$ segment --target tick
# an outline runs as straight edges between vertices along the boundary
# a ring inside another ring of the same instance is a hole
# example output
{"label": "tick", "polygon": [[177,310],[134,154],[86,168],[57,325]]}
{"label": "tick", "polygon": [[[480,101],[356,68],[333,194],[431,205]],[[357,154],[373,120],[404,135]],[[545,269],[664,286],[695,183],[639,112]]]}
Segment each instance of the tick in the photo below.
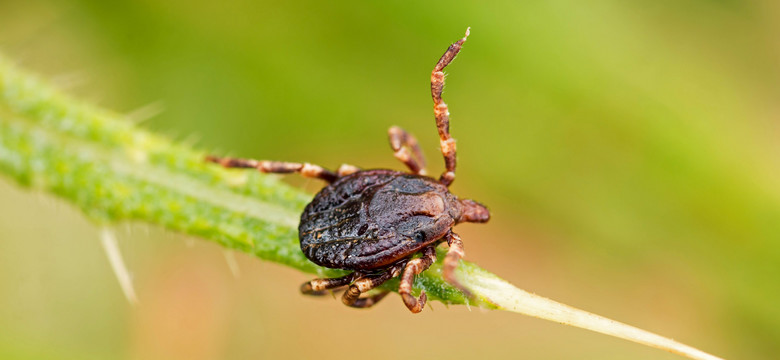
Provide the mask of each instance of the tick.
{"label": "tick", "polygon": [[307,258],[320,266],[354,271],[344,277],[315,279],[301,285],[303,294],[321,295],[338,288],[348,287],[342,297],[343,304],[353,307],[364,308],[372,306],[388,294],[386,290],[372,296],[360,296],[390,279],[400,275],[401,279],[398,291],[409,310],[414,313],[422,311],[428,298],[423,291],[418,299],[411,295],[414,277],[429,268],[436,259],[435,247],[445,241],[449,247],[443,262],[442,277],[470,297],[468,292],[457,280],[454,275],[458,262],[464,255],[462,239],[452,230],[454,225],[463,222],[487,222],[490,216],[488,209],[475,201],[459,199],[448,190],[455,178],[456,145],[449,131],[449,114],[447,105],[443,102],[444,68],[455,58],[469,34],[468,28],[465,36],[450,46],[434,67],[431,76],[431,91],[434,104],[434,113],[445,166],[445,170],[438,179],[426,176],[424,157],[414,136],[395,126],[389,129],[389,141],[395,157],[408,166],[409,172],[381,169],[363,170],[345,163],[335,172],[311,164],[255,160],[208,156],[207,160],[229,168],[253,168],[265,173],[299,173],[305,177],[318,178],[328,183],[303,210],[299,226],[300,247]]}

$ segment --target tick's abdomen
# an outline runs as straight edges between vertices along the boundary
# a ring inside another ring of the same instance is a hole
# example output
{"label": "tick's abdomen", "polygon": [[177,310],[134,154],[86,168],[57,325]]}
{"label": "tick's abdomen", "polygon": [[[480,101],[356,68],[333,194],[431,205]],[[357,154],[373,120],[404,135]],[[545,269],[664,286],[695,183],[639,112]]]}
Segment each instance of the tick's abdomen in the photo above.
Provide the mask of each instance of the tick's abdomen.
{"label": "tick's abdomen", "polygon": [[409,209],[384,207],[381,199],[392,197],[397,208],[399,198],[433,192],[446,191],[445,187],[432,178],[389,170],[368,170],[358,172],[339,179],[319,192],[303,212],[299,228],[299,236],[302,251],[310,260],[319,265],[331,268],[358,270],[378,269],[391,264],[412,254],[435,239],[419,242],[401,234],[396,226],[399,222],[413,216]]}

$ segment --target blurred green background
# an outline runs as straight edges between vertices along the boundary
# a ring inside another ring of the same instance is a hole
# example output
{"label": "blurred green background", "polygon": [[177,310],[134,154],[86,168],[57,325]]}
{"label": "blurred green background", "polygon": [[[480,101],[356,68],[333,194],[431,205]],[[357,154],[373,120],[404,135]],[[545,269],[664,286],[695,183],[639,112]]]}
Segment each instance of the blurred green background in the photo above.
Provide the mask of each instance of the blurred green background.
{"label": "blurred green background", "polygon": [[[775,358],[780,349],[780,75],[780,3],[770,0],[581,1],[411,2],[110,1],[0,1],[0,51],[81,98],[124,113],[161,105],[165,111],[144,123],[146,127],[209,150],[256,158],[310,162],[333,168],[344,162],[366,167],[402,168],[392,156],[385,136],[388,126],[400,125],[419,137],[435,175],[442,169],[428,88],[431,67],[446,48],[471,25],[473,34],[448,72],[446,93],[459,152],[458,176],[453,192],[489,204],[494,216],[489,224],[460,226],[468,258],[526,290],[670,337],[726,358]],[[120,244],[141,301],[135,308],[124,299],[99,242],[96,228],[68,205],[53,197],[25,190],[0,177],[0,358],[105,359],[319,358],[525,358],[674,359],[678,357],[613,338],[517,315],[433,304],[434,309],[413,317],[395,296],[369,311],[348,310],[336,300],[301,297],[297,287],[310,276],[237,253],[240,275],[231,274],[221,247],[142,224],[118,225]],[[289,181],[314,193],[320,184],[291,177]]]}

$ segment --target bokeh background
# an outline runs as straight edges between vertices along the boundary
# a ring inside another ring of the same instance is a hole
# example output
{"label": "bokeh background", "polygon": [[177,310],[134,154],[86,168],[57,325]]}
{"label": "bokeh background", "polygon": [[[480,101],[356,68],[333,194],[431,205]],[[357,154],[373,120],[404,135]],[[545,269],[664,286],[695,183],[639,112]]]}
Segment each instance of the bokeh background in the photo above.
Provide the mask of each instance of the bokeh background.
{"label": "bokeh background", "polygon": [[[452,133],[459,142],[458,178],[452,191],[487,203],[494,213],[490,224],[459,226],[469,258],[524,289],[664,335],[727,358],[774,358],[780,350],[780,36],[780,3],[772,0],[536,1],[327,2],[313,1],[84,1],[0,0],[0,51],[83,99],[129,115],[164,109],[143,126],[206,149],[257,158],[312,162],[334,168],[343,162],[369,167],[402,168],[391,155],[385,136],[387,127],[398,124],[419,136],[434,174],[442,170],[428,89],[430,69],[443,51],[471,25],[473,34],[450,69],[445,96],[452,113]],[[311,276],[240,254],[227,254],[217,245],[143,224],[117,225],[121,247],[141,302],[134,308],[124,299],[99,242],[96,228],[69,205],[48,195],[29,192],[0,177],[0,359],[83,359],[402,358],[673,359],[677,356],[601,335],[519,315],[432,304],[434,309],[412,317],[395,296],[369,311],[349,310],[333,299],[313,299],[299,295],[297,286]],[[320,184],[291,177],[290,181],[314,194]],[[238,272],[227,265],[234,256]]]}

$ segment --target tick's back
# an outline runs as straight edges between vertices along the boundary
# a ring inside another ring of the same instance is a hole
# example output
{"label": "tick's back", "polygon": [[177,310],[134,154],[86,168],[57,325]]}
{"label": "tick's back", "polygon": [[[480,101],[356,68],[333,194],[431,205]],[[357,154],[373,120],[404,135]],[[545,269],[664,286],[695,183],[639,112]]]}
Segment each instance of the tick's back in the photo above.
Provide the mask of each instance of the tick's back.
{"label": "tick's back", "polygon": [[435,239],[415,239],[415,229],[431,222],[423,209],[425,200],[431,196],[439,198],[443,210],[446,188],[434,179],[390,170],[369,170],[358,172],[340,179],[322,190],[304,210],[299,227],[299,235],[303,252],[311,261],[326,267],[358,270],[380,268],[415,252],[421,247]]}

